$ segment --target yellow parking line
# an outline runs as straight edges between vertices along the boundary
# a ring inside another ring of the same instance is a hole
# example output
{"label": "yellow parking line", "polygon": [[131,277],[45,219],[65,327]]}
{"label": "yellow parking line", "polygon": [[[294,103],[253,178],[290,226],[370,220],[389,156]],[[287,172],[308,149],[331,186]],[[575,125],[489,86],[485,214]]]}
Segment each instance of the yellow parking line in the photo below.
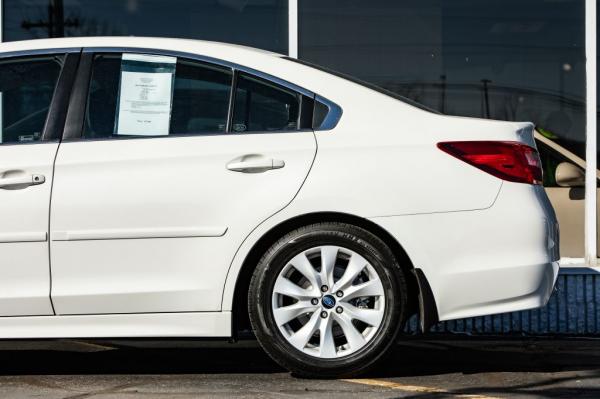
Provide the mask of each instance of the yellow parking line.
{"label": "yellow parking line", "polygon": [[439,388],[404,384],[384,380],[372,379],[343,379],[342,381],[358,384],[381,387],[409,392],[420,393],[428,393],[451,394],[453,397],[469,399],[500,399],[495,397],[485,395],[473,394],[463,394],[458,392],[454,392]]}

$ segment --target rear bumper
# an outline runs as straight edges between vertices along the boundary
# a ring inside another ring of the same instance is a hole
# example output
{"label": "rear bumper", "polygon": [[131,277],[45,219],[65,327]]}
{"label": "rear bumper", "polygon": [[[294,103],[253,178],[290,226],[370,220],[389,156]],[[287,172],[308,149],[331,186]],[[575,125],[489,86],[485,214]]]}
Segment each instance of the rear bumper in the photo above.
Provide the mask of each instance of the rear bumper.
{"label": "rear bumper", "polygon": [[[524,310],[536,308],[546,305],[553,291],[558,274],[559,266],[558,261],[546,263],[511,266],[487,272],[483,271],[460,275],[455,275],[446,283],[454,286],[458,289],[470,290],[471,303],[465,303],[447,311],[440,317],[440,321]],[[462,283],[456,283],[458,279]]]}
{"label": "rear bumper", "polygon": [[421,269],[430,286],[440,321],[452,319],[523,310],[545,305],[552,293],[559,269],[559,239],[558,226],[554,212],[542,187],[504,182],[497,199],[492,207],[485,210],[431,214],[385,217],[371,219],[392,234],[405,249],[415,267]]}

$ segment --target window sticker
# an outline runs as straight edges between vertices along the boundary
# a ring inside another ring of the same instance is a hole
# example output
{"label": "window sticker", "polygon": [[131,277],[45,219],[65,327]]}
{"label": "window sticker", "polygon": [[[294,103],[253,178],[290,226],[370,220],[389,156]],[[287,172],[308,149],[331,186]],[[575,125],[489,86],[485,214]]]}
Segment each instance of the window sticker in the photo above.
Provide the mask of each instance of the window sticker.
{"label": "window sticker", "polygon": [[115,135],[154,136],[168,135],[170,122],[176,64],[177,58],[173,57],[125,53],[122,57],[117,116],[115,126]]}

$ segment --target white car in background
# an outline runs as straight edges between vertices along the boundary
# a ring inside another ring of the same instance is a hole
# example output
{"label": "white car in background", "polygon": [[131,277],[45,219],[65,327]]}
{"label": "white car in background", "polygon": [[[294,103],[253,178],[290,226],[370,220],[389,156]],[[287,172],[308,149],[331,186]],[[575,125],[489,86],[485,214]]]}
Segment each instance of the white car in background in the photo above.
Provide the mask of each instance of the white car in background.
{"label": "white car in background", "polygon": [[0,338],[137,337],[233,337],[250,324],[262,346],[278,363],[302,376],[350,376],[370,368],[393,344],[408,317],[418,312],[424,330],[437,321],[533,308],[546,304],[558,273],[558,225],[541,183],[542,175],[531,124],[442,116],[352,81],[275,54],[234,45],[174,39],[116,37],[41,40],[0,44],[0,80],[2,129],[0,159]]}

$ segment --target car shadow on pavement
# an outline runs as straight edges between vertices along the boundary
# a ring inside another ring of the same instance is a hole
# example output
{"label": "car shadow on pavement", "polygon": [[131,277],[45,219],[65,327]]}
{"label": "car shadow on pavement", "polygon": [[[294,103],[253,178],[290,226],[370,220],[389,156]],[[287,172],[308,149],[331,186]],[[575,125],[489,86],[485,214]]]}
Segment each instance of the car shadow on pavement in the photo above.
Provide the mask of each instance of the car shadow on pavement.
{"label": "car shadow on pavement", "polygon": [[[0,375],[83,374],[225,374],[281,373],[286,371],[273,362],[253,340],[234,344],[211,341],[95,341],[58,340],[38,341],[10,341],[0,341]],[[383,363],[364,377],[377,378],[423,376],[452,373],[471,374],[489,372],[547,372],[600,369],[600,339],[487,339],[445,337],[433,339],[409,339],[398,342]]]}
{"label": "car shadow on pavement", "polygon": [[[133,348],[121,345],[104,347],[105,343],[88,347],[90,351],[63,349],[45,349],[25,350],[18,348],[14,350],[6,349],[6,341],[0,353],[0,375],[87,374],[227,374],[273,373],[286,371],[276,365],[258,346],[237,348],[235,344],[225,344],[221,347],[200,347],[196,344],[190,346],[186,343],[183,348],[176,342],[164,344],[168,346],[173,345],[177,347],[146,348],[137,346]],[[53,342],[48,342],[49,347],[53,346]]]}
{"label": "car shadow on pavement", "polygon": [[444,337],[433,340],[427,339],[411,339],[400,342],[381,365],[370,374],[377,377],[396,376],[415,376],[459,372],[464,374],[487,372],[551,372],[571,370],[600,369],[600,339],[551,339],[543,337],[523,339],[507,338]]}

